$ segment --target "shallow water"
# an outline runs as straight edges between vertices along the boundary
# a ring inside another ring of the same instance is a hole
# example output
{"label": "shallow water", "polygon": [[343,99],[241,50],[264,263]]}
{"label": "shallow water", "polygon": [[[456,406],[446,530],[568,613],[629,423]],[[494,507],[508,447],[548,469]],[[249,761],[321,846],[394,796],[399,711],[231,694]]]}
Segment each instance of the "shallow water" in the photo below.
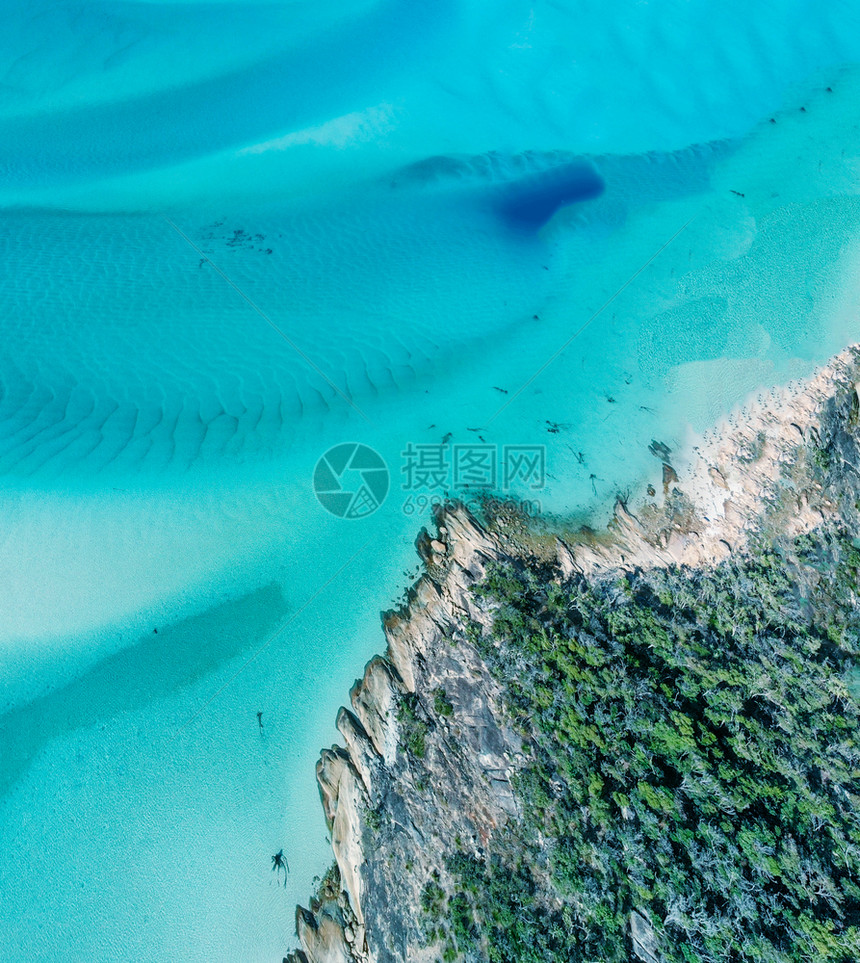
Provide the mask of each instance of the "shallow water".
{"label": "shallow water", "polygon": [[[408,444],[546,445],[546,485],[512,487],[552,512],[605,513],[617,490],[640,491],[661,467],[647,450],[654,437],[676,447],[755,389],[799,376],[857,336],[859,30],[857,5],[691,3],[547,4],[343,0],[338,3],[186,3],[8,4],[0,92],[0,474],[0,835],[7,858],[0,865],[0,954],[5,959],[279,960],[293,941],[293,909],[329,860],[312,768],[350,684],[382,641],[378,618],[417,572],[412,546],[428,492],[402,490]],[[313,467],[326,448],[353,439],[373,446],[388,462],[393,484],[383,508],[356,522],[330,516],[312,496]],[[270,855],[283,847],[292,868],[286,888],[271,873]],[[449,472],[436,494],[459,488]]]}

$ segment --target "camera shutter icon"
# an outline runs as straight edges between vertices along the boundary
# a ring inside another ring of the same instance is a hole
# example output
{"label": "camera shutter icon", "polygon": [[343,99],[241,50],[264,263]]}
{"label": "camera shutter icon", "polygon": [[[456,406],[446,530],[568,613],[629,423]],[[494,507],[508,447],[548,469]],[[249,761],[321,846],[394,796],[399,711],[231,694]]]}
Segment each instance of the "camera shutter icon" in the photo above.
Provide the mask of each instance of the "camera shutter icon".
{"label": "camera shutter icon", "polygon": [[390,475],[387,465],[378,452],[361,443],[344,443],[333,447],[323,454],[316,465],[313,478],[314,491],[319,502],[328,511],[339,518],[356,519],[367,517],[378,509],[386,498],[390,484]]}

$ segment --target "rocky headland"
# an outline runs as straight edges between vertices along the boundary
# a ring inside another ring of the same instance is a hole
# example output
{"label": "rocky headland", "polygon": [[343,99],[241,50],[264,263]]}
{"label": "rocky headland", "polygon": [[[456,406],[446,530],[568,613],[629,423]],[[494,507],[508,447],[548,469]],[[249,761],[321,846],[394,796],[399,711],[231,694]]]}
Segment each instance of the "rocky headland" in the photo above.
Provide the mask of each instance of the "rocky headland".
{"label": "rocky headland", "polygon": [[[658,570],[701,573],[777,539],[795,539],[829,524],[858,533],[858,447],[860,353],[855,347],[840,354],[806,382],[763,394],[680,454],[655,440],[652,450],[663,462],[662,489],[617,503],[614,519],[605,532],[574,531],[550,522],[540,527],[512,512],[491,512],[480,520],[456,503],[437,512],[435,533],[422,532],[416,545],[426,568],[403,609],[383,615],[386,655],[372,658],[336,720],[344,744],[323,751],[316,770],[336,863],[307,908],[298,908],[296,922],[301,948],[289,956],[290,963],[402,963],[482,957],[440,927],[440,906],[450,907],[463,882],[450,861],[457,853],[477,867],[487,865],[500,834],[530,817],[517,779],[539,758],[538,736],[528,719],[511,711],[505,677],[491,668],[488,652],[505,644],[493,630],[500,599],[475,589],[501,566],[520,571],[524,566],[560,588],[580,582],[598,593],[630,574]],[[623,915],[627,958],[652,963],[662,959],[659,934],[677,922],[668,909],[660,925],[652,925],[654,912],[633,900]],[[552,858],[530,870],[540,892]],[[535,851],[551,846],[537,831]],[[637,822],[621,802],[622,820]]]}

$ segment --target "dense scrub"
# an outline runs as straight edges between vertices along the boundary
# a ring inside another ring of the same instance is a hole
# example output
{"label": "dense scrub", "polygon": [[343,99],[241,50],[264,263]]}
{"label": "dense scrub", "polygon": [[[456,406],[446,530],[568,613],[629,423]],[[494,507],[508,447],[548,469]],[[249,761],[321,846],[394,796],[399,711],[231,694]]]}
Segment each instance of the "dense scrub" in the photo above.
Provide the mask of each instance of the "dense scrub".
{"label": "dense scrub", "polygon": [[488,959],[496,963],[632,960],[631,920],[634,909],[648,919],[663,963],[849,961],[860,960],[860,745],[855,667],[860,641],[857,596],[860,553],[846,533],[825,528],[810,536],[767,546],[708,572],[657,570],[599,584],[580,579],[559,583],[554,572],[513,563],[497,566],[477,592],[498,604],[492,635],[472,634],[508,694],[508,709],[532,756],[516,783],[526,818],[492,837],[485,852],[460,851],[447,864],[457,884],[448,898],[433,880],[423,900],[429,931],[443,959]]}

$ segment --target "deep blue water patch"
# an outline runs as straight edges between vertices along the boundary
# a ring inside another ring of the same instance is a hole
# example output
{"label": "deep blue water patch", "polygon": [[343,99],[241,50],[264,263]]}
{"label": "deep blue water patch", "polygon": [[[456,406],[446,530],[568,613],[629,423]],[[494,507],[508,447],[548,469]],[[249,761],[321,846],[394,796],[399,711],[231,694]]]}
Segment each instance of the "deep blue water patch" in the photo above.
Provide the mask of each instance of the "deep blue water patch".
{"label": "deep blue water patch", "polygon": [[497,205],[498,214],[513,228],[536,231],[549,221],[556,212],[563,207],[600,196],[605,188],[604,181],[590,164],[578,161],[559,166],[542,173],[531,175],[507,185]]}

